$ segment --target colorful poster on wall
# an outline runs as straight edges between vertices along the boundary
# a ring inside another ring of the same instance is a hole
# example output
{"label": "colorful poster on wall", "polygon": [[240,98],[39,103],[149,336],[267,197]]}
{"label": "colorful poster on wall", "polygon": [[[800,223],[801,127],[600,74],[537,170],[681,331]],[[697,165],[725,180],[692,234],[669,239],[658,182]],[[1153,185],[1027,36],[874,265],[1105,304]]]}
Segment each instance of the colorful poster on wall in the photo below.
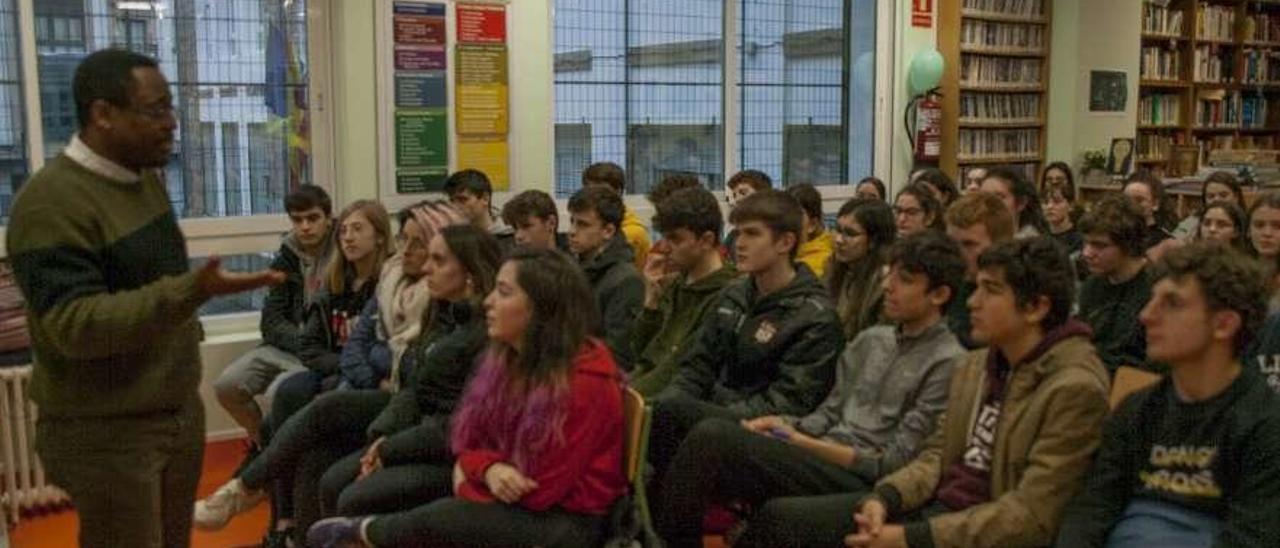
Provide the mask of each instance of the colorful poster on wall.
{"label": "colorful poster on wall", "polygon": [[433,46],[444,46],[446,39],[445,16],[445,5],[437,3],[425,3],[400,1],[393,4],[393,16],[394,42],[398,45]]}
{"label": "colorful poster on wall", "polygon": [[447,166],[448,153],[447,146],[447,117],[444,109],[427,109],[419,111],[397,111],[395,118],[396,164],[398,169],[418,169],[443,166]]}
{"label": "colorful poster on wall", "polygon": [[506,19],[505,6],[489,4],[459,4],[456,8],[456,33],[458,44],[474,44],[478,43],[497,44],[506,43]]}
{"label": "colorful poster on wall", "polygon": [[499,135],[491,136],[476,136],[460,137],[457,146],[457,166],[459,170],[468,168],[480,170],[486,174],[497,191],[504,191],[509,190],[508,144],[505,136]]}
{"label": "colorful poster on wall", "polygon": [[446,4],[440,3],[401,0],[393,2],[392,17],[393,42],[391,87],[394,95],[394,172],[397,193],[417,193],[439,191],[448,172],[448,143],[449,129],[447,111],[448,101],[446,83]]}
{"label": "colorful poster on wall", "polygon": [[506,134],[508,130],[508,75],[507,68],[508,54],[506,45],[472,45],[460,44],[456,48],[455,82],[456,86],[455,109],[457,133],[461,135]]}

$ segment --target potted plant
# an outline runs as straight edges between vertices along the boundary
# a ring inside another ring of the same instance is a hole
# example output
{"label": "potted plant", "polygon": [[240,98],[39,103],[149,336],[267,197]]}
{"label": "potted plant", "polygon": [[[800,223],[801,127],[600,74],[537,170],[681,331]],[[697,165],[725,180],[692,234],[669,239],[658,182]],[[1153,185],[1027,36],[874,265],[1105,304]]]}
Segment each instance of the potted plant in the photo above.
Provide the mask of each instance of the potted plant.
{"label": "potted plant", "polygon": [[1082,178],[1086,184],[1093,185],[1105,185],[1110,182],[1110,178],[1106,172],[1106,167],[1107,155],[1103,150],[1097,149],[1085,151],[1083,155],[1083,164],[1081,170]]}

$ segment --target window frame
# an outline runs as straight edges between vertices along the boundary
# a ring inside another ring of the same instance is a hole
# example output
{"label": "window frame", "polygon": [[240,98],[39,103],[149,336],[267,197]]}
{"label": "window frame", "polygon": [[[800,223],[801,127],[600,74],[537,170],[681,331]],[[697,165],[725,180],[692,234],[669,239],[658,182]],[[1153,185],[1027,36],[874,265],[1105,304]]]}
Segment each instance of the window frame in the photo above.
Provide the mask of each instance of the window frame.
{"label": "window frame", "polygon": [[[876,0],[875,71],[872,166],[872,175],[888,182],[892,173],[893,121],[897,118],[892,114],[894,45],[898,37],[895,25],[897,9],[896,3]],[[721,144],[722,173],[725,181],[742,168],[740,155],[741,147],[741,70],[737,49],[739,0],[723,1],[722,21]],[[849,172],[852,167],[847,161],[845,169],[848,184],[817,186],[824,199],[824,210],[836,210],[842,202],[856,195],[856,185]],[[652,205],[639,193],[629,193],[624,197],[627,207],[641,214],[652,213]],[[555,55],[555,19],[548,20],[552,46],[550,54]],[[843,23],[847,30],[852,10],[845,6],[846,19]],[[850,105],[845,105],[842,117],[846,119],[846,133]],[[715,195],[723,200],[726,190],[714,190]],[[848,79],[849,68],[846,63],[844,79]],[[556,0],[547,0],[553,10]],[[850,102],[854,98],[851,93],[846,96]],[[547,191],[555,194],[553,184]],[[846,47],[851,47],[852,41],[846,40]],[[553,141],[552,158],[556,154]],[[852,146],[852,139],[847,139],[848,146]],[[558,204],[567,200],[557,199]],[[551,122],[554,128],[554,116]]]}
{"label": "window frame", "polygon": [[[329,53],[331,49],[330,17],[332,0],[308,0],[307,11],[308,100],[310,108],[312,183],[324,188],[332,195],[337,195],[334,186],[333,121],[331,103],[332,69]],[[179,224],[185,236],[189,255],[195,257],[249,253],[275,252],[278,248],[281,234],[289,229],[288,215],[282,213],[216,218],[180,219]],[[42,167],[45,160],[38,73],[38,61],[34,23],[34,0],[17,0],[20,64],[26,115],[24,131],[29,173],[35,173]],[[6,226],[0,225],[0,255],[7,255],[5,244]],[[257,313],[243,313],[257,317]]]}

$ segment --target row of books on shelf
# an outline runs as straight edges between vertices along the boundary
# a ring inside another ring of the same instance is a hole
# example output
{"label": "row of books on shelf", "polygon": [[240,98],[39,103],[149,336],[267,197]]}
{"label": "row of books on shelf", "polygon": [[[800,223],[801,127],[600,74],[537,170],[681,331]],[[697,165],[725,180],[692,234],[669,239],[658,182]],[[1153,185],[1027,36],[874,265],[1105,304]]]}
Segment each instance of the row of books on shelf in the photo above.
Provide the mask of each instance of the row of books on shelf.
{"label": "row of books on shelf", "polygon": [[1011,119],[1024,119],[1039,118],[1041,110],[1041,96],[1037,94],[1013,94],[965,93],[960,98],[960,117],[968,119],[986,119],[990,120]]}
{"label": "row of books on shelf", "polygon": [[1044,0],[964,0],[962,7],[966,10],[994,13],[1000,13],[1008,15],[1021,16],[1030,18],[1043,16],[1044,10]]}
{"label": "row of books on shelf", "polygon": [[1142,125],[1181,125],[1182,100],[1180,95],[1174,94],[1152,94],[1144,96],[1139,100],[1138,115],[1138,123]]}
{"label": "row of books on shelf", "polygon": [[1002,84],[1035,85],[1042,83],[1042,59],[1022,58],[990,57],[980,55],[962,54],[959,75],[962,84],[971,85]]}
{"label": "row of books on shelf", "polygon": [[962,23],[962,28],[960,42],[962,46],[1001,50],[1038,51],[1044,47],[1045,32],[1044,25],[1019,23],[1010,23],[971,19],[965,19]]}
{"label": "row of books on shelf", "polygon": [[1137,137],[1135,153],[1140,160],[1160,160],[1169,159],[1172,146],[1182,144],[1183,136],[1153,133],[1140,133]]}
{"label": "row of books on shelf", "polygon": [[1206,155],[1212,151],[1221,150],[1275,150],[1280,143],[1276,135],[1231,135],[1215,135],[1198,137],[1196,143]]}
{"label": "row of books on shelf", "polygon": [[1142,79],[1151,80],[1177,80],[1182,78],[1182,54],[1175,49],[1169,49],[1157,46],[1142,47],[1140,61],[1140,73]]}
{"label": "row of books on shelf", "polygon": [[1150,3],[1144,3],[1142,20],[1143,24],[1143,32],[1147,34],[1172,35],[1182,35],[1183,12],[1178,10],[1170,10],[1168,7]]}
{"label": "row of books on shelf", "polygon": [[1200,4],[1197,9],[1197,27],[1198,31],[1197,38],[1209,40],[1233,40],[1236,16],[1235,6]]}
{"label": "row of books on shelf", "polygon": [[1228,128],[1259,129],[1269,127],[1270,102],[1266,96],[1251,94],[1243,94],[1239,92],[1212,91],[1200,93],[1197,98],[1194,119],[1198,128]]}
{"label": "row of books on shelf", "polygon": [[1209,45],[1200,45],[1195,48],[1194,55],[1194,78],[1196,82],[1209,83],[1218,83],[1229,82],[1233,74],[1234,56],[1230,50]]}
{"label": "row of books on shelf", "polygon": [[1037,129],[960,129],[959,134],[957,153],[961,158],[970,159],[997,158],[1034,155],[1040,152],[1041,131]]}
{"label": "row of books on shelf", "polygon": [[1260,13],[1245,17],[1246,23],[1242,28],[1246,30],[1242,37],[1246,42],[1280,42],[1280,15]]}
{"label": "row of books on shelf", "polygon": [[1249,83],[1270,83],[1280,79],[1280,52],[1271,50],[1247,48],[1243,51],[1244,69],[1244,82]]}

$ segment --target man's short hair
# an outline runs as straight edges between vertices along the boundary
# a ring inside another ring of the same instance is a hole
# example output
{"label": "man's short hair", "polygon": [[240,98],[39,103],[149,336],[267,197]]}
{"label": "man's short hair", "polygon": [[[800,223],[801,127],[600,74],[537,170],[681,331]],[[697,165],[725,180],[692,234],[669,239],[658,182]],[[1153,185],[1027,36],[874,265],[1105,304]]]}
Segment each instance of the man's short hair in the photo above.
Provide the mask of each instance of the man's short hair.
{"label": "man's short hair", "polygon": [[89,124],[92,102],[102,100],[119,107],[125,107],[131,104],[131,93],[136,84],[133,72],[135,68],[158,68],[158,63],[155,59],[125,49],[105,49],[93,53],[83,59],[76,69],[73,78],[73,95],[79,127],[83,129]]}
{"label": "man's short hair", "polygon": [[573,194],[568,203],[568,208],[571,213],[583,213],[594,210],[605,225],[613,225],[616,229],[620,229],[624,211],[624,206],[621,196],[610,188],[600,185],[588,185]]}
{"label": "man's short hair", "polygon": [[492,185],[486,174],[476,169],[465,169],[453,173],[444,181],[443,189],[446,195],[453,197],[460,193],[465,191],[477,197],[488,197],[492,195]]}
{"label": "man's short hair", "polygon": [[796,244],[791,251],[793,259],[804,239],[803,228],[804,212],[794,198],[783,192],[771,189],[754,192],[742,200],[730,214],[730,222],[737,225],[753,221],[763,222],[774,234],[775,239],[785,233],[794,234]]}
{"label": "man's short hair", "polygon": [[997,195],[986,192],[972,192],[962,196],[949,206],[945,213],[946,224],[962,229],[966,229],[980,223],[984,225],[992,242],[996,243],[1012,239],[1015,232],[1015,224],[1013,213]]}
{"label": "man's short hair", "polygon": [[1078,224],[1078,231],[1086,237],[1093,234],[1103,234],[1109,237],[1114,244],[1122,249],[1128,256],[1135,257],[1144,255],[1147,224],[1141,209],[1127,196],[1120,194],[1113,194],[1104,197],[1097,202],[1083,215]]}
{"label": "man's short hair", "polygon": [[808,217],[822,224],[823,220],[822,196],[812,184],[806,183],[798,183],[786,187],[784,191],[794,198]]}
{"label": "man's short hair", "polygon": [[284,206],[286,213],[300,213],[317,207],[321,209],[326,217],[332,217],[332,201],[329,195],[322,187],[311,184],[303,184],[285,196],[284,201]]}
{"label": "man's short hair", "polygon": [[888,264],[893,265],[913,274],[922,274],[927,277],[929,289],[945,286],[950,289],[950,296],[947,303],[943,303],[942,308],[946,308],[950,301],[956,297],[964,280],[967,268],[960,248],[956,242],[935,231],[924,231],[896,241],[890,248]]}
{"label": "man's short hair", "polygon": [[1051,237],[1040,236],[1030,238],[1007,241],[992,246],[979,257],[978,264],[980,270],[1001,270],[1005,282],[1014,292],[1017,305],[1024,308],[1043,295],[1050,303],[1050,309],[1041,324],[1042,329],[1047,332],[1064,324],[1070,316],[1075,295],[1076,283],[1071,261],[1066,250]]}
{"label": "man's short hair", "polygon": [[1262,326],[1267,312],[1266,301],[1268,293],[1266,276],[1262,264],[1229,246],[1215,245],[1210,242],[1195,242],[1169,251],[1153,269],[1155,281],[1168,278],[1178,281],[1193,276],[1200,284],[1208,307],[1211,311],[1234,310],[1240,314],[1242,322],[1234,341],[1234,355],[1238,357],[1245,352]]}
{"label": "man's short hair", "polygon": [[588,166],[583,172],[581,177],[583,186],[589,186],[593,184],[606,184],[618,194],[622,194],[625,188],[626,178],[624,170],[617,164],[612,162],[598,162]]}
{"label": "man's short hair", "polygon": [[700,180],[695,175],[684,173],[678,173],[665,176],[660,182],[651,189],[647,196],[648,200],[655,206],[665,200],[677,191],[689,188],[702,188]]}
{"label": "man's short hair", "polygon": [[689,230],[697,238],[709,232],[718,240],[720,237],[724,222],[716,197],[709,191],[700,187],[678,189],[656,205],[656,212],[653,218],[653,225],[656,231],[662,234],[666,234],[681,228]]}
{"label": "man's short hair", "polygon": [[725,187],[731,190],[742,184],[746,184],[752,187],[756,191],[760,191],[773,188],[772,180],[769,175],[759,170],[751,169],[747,169],[738,172],[731,177]]}
{"label": "man's short hair", "polygon": [[515,227],[524,223],[531,217],[546,220],[554,216],[559,219],[557,207],[552,197],[545,192],[538,190],[527,190],[516,195],[506,202],[501,211],[501,218],[508,226]]}

